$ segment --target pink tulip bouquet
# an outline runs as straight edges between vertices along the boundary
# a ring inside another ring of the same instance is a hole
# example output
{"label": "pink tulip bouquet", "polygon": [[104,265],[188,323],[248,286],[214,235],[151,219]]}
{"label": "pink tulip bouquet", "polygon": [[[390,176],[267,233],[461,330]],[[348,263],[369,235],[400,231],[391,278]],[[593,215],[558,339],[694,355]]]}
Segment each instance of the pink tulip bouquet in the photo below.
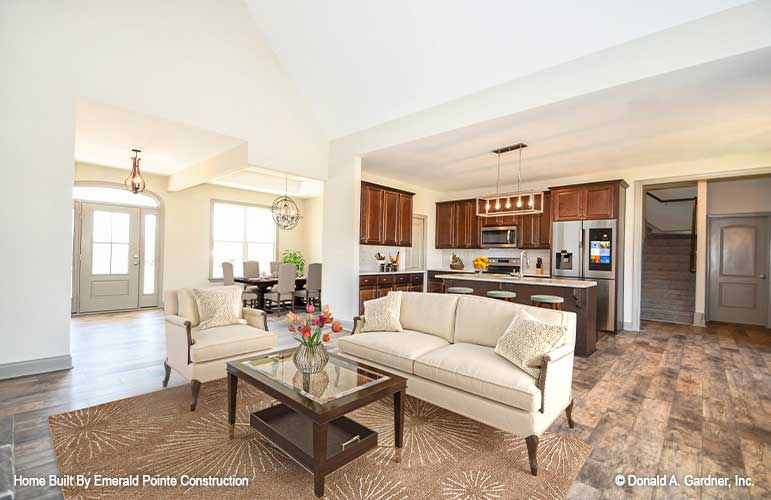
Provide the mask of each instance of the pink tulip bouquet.
{"label": "pink tulip bouquet", "polygon": [[[338,333],[342,331],[342,326],[339,320],[334,320],[328,305],[323,306],[321,314],[313,316],[316,309],[313,304],[308,304],[306,308],[306,315],[302,315],[291,312],[287,314],[286,318],[289,325],[289,330],[300,343],[310,346],[317,345],[331,340],[331,333]],[[329,330],[324,330],[325,326],[329,326]]]}

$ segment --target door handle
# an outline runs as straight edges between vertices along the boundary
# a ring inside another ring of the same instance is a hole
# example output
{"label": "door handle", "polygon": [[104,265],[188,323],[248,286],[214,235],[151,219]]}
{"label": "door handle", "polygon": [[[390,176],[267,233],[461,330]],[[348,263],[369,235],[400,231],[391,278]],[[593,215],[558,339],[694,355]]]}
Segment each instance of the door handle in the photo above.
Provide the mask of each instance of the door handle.
{"label": "door handle", "polygon": [[760,277],[760,279],[764,279],[763,280],[767,279],[767,275],[765,274],[761,274]]}

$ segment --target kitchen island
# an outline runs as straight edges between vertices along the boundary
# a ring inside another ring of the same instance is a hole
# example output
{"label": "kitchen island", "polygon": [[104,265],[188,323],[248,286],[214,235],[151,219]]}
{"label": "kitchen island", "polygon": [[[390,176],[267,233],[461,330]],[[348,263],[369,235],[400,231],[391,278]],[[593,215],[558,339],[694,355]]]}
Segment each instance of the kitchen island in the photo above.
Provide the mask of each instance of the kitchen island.
{"label": "kitchen island", "polygon": [[513,302],[531,305],[530,296],[540,294],[560,296],[564,299],[562,310],[575,312],[577,316],[575,355],[588,358],[596,349],[597,333],[597,283],[593,281],[535,277],[526,277],[520,278],[504,274],[449,273],[435,275],[435,279],[442,279],[444,289],[454,286],[468,287],[474,290],[473,295],[485,297],[488,291],[496,290],[514,291],[517,295]]}

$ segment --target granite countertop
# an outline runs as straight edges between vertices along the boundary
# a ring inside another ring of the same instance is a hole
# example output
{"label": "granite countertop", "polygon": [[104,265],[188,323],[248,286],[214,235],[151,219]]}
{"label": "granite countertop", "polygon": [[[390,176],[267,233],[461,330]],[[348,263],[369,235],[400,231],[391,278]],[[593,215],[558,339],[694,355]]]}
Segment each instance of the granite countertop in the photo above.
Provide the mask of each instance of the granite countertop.
{"label": "granite countertop", "polygon": [[448,274],[436,275],[436,278],[444,279],[467,280],[474,281],[497,282],[514,284],[552,286],[556,287],[579,288],[588,288],[596,286],[596,282],[592,281],[574,280],[537,277],[527,277],[520,279],[509,275],[501,274],[493,274],[449,273]]}
{"label": "granite countertop", "polygon": [[[436,267],[432,267],[427,270],[430,271],[437,272],[456,273],[460,273],[471,274],[473,271],[473,267],[467,267],[462,270],[456,270],[448,268]],[[546,273],[541,274],[524,272],[526,277],[531,277],[550,278],[550,274]]]}
{"label": "granite countertop", "polygon": [[378,271],[360,272],[359,274],[360,276],[379,275],[385,275],[408,274],[421,274],[425,273],[425,270],[405,270],[401,271],[382,272]]}

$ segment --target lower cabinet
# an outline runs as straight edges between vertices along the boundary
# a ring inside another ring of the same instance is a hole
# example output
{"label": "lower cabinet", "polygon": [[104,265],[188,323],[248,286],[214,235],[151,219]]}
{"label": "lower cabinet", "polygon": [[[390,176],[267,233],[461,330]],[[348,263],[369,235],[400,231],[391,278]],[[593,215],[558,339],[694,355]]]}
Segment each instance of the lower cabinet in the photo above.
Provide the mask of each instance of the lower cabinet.
{"label": "lower cabinet", "polygon": [[385,296],[391,291],[402,291],[423,292],[424,273],[407,273],[372,275],[362,275],[359,279],[359,295],[360,303],[359,314],[364,315],[364,302]]}

